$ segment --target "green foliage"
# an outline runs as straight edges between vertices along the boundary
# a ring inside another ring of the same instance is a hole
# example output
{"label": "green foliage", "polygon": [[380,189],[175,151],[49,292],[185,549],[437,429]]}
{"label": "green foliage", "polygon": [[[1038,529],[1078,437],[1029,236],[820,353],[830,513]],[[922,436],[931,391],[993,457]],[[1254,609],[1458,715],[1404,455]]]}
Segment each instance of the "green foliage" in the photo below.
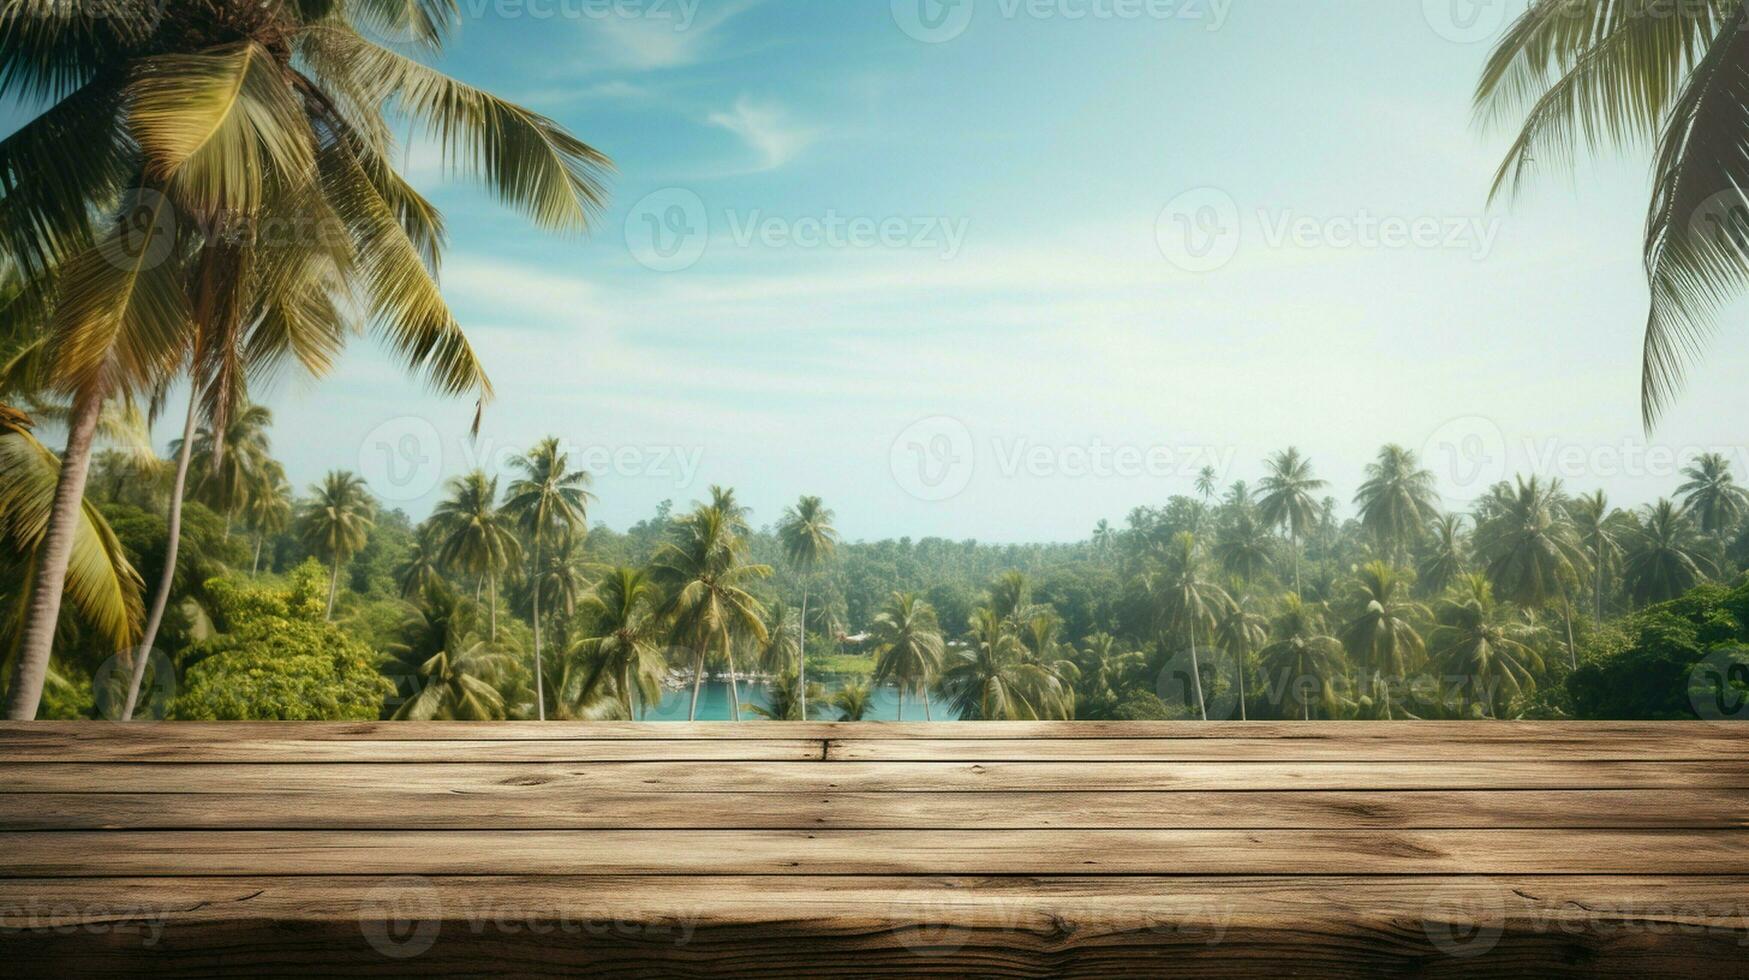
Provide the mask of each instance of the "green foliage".
{"label": "green foliage", "polygon": [[392,685],[379,674],[376,654],[336,625],[324,622],[326,572],[312,561],[292,571],[288,588],[222,579],[207,583],[221,632],[189,649],[182,690],[173,705],[172,717],[179,720],[366,720],[378,718],[385,698],[393,693]]}
{"label": "green foliage", "polygon": [[1697,716],[1690,689],[1698,663],[1717,653],[1734,651],[1749,645],[1749,579],[1731,587],[1709,584],[1698,586],[1681,597],[1626,617],[1615,630],[1600,632],[1587,647],[1583,664],[1566,679],[1575,712],[1581,717],[1604,719],[1677,719]]}

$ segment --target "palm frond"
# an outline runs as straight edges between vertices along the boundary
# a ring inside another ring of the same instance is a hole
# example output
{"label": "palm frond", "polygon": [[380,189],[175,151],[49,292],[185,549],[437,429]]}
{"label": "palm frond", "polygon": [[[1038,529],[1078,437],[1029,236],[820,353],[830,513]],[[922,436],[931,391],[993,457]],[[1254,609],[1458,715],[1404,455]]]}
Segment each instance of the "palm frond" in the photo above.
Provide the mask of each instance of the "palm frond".
{"label": "palm frond", "polygon": [[117,121],[122,91],[111,78],[92,81],[0,141],[0,245],[29,271],[40,271],[88,246],[93,238],[92,215],[109,212],[136,170],[134,149]]}

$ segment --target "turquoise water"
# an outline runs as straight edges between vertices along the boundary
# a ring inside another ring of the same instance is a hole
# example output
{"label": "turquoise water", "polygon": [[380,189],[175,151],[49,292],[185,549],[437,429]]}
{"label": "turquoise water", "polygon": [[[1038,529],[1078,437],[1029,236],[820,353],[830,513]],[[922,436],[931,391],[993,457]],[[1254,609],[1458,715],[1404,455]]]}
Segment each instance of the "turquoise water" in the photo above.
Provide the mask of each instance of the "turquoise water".
{"label": "turquoise water", "polygon": [[[732,720],[729,686],[726,681],[708,681],[701,687],[697,721]],[[667,692],[660,707],[651,709],[644,718],[650,721],[687,721],[690,687]],[[864,721],[892,721],[898,719],[898,691],[891,687],[882,687],[872,692],[870,709]],[[769,705],[765,684],[742,681],[738,686],[743,709],[741,715],[743,721],[764,721],[761,717],[746,709],[747,704]],[[914,695],[907,697],[904,706],[904,721],[925,721],[922,701]],[[931,718],[936,721],[957,720],[954,712],[937,697],[931,697]],[[837,720],[837,711],[829,706],[816,713],[810,702],[811,720]],[[843,685],[842,679],[828,677],[819,679],[831,693]]]}

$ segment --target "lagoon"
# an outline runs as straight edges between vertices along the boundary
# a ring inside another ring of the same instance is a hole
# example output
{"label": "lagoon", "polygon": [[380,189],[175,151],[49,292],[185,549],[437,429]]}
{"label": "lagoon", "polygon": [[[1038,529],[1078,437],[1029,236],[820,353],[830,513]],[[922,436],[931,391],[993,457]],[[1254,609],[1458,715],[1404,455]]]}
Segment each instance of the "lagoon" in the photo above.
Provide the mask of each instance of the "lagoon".
{"label": "lagoon", "polygon": [[[727,681],[707,680],[700,691],[697,721],[720,721],[733,719]],[[667,690],[660,706],[650,709],[641,719],[654,722],[687,721],[691,687]],[[898,719],[898,693],[896,688],[888,686],[874,689],[870,699],[870,709],[863,721],[893,721]],[[743,721],[759,722],[765,719],[746,708],[751,704],[769,706],[768,684],[757,681],[743,681],[739,683]],[[931,718],[936,721],[955,721],[959,717],[938,695],[931,698]],[[906,721],[924,721],[922,700],[913,695],[905,698],[904,713]],[[851,678],[828,676],[815,678],[825,686],[830,694],[840,689]],[[816,714],[810,702],[811,720],[837,720],[837,710],[827,705]]]}

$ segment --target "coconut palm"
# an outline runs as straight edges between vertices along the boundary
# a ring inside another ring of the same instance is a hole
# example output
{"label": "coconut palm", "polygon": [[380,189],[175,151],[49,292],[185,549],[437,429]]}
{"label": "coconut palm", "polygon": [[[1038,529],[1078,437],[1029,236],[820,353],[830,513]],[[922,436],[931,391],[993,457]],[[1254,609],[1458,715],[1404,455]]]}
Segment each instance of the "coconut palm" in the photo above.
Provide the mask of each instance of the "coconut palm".
{"label": "coconut palm", "polygon": [[497,589],[499,577],[520,559],[521,546],[512,529],[513,519],[498,506],[498,479],[477,470],[448,481],[448,495],[435,509],[430,520],[439,560],[444,567],[470,576],[487,586],[489,616],[488,639],[495,642],[497,637]]}
{"label": "coconut palm", "polygon": [[505,717],[505,703],[493,680],[512,663],[512,657],[496,651],[476,633],[477,612],[472,603],[455,593],[445,582],[433,582],[410,609],[403,623],[401,639],[387,648],[392,660],[390,671],[400,682],[404,699],[392,717],[396,720],[493,720]]}
{"label": "coconut palm", "polygon": [[1303,535],[1316,527],[1320,514],[1319,503],[1314,493],[1328,486],[1327,481],[1314,477],[1310,461],[1301,455],[1297,448],[1290,447],[1267,460],[1267,474],[1260,484],[1259,508],[1264,522],[1273,527],[1281,527],[1287,530],[1294,558],[1294,583],[1296,592],[1300,591],[1299,565],[1300,561],[1299,543]]}
{"label": "coconut palm", "polygon": [[[575,538],[586,527],[590,477],[586,471],[570,469],[568,455],[563,451],[557,438],[549,437],[511,463],[520,475],[509,485],[503,507],[505,513],[522,531],[532,550],[531,574],[540,575],[542,570],[542,548]],[[541,588],[532,589],[533,660],[536,685],[537,720],[545,721],[545,707],[541,645]]]}
{"label": "coconut palm", "polygon": [[1222,588],[1202,577],[1202,563],[1195,536],[1189,532],[1179,532],[1167,547],[1161,564],[1149,573],[1148,590],[1158,628],[1168,639],[1186,641],[1190,652],[1199,717],[1207,721],[1206,704],[1200,672],[1198,638],[1211,632],[1222,609],[1232,601]]}
{"label": "coconut palm", "polygon": [[786,558],[802,578],[803,590],[800,617],[801,635],[797,652],[798,694],[803,700],[802,713],[807,714],[805,701],[808,691],[806,684],[805,648],[808,616],[809,588],[813,574],[834,556],[838,537],[833,521],[834,515],[818,496],[802,496],[793,507],[787,509],[777,527],[778,536]]}
{"label": "coconut palm", "polygon": [[1109,555],[1113,549],[1117,538],[1117,532],[1106,519],[1101,519],[1097,523],[1092,534],[1091,540],[1096,554],[1103,557]]}
{"label": "coconut palm", "polygon": [[1573,640],[1569,599],[1572,587],[1582,578],[1586,562],[1584,549],[1572,524],[1559,479],[1544,483],[1534,475],[1529,481],[1519,478],[1515,488],[1498,487],[1488,496],[1474,539],[1497,596],[1527,608],[1538,608],[1557,597],[1563,599],[1570,663],[1577,668],[1576,648]]}
{"label": "coconut palm", "polygon": [[781,599],[770,603],[766,630],[767,638],[758,650],[760,670],[773,676],[796,673],[799,659],[801,625],[794,619],[790,609]]}
{"label": "coconut palm", "polygon": [[1421,466],[1415,453],[1398,445],[1387,445],[1380,450],[1377,460],[1365,468],[1366,479],[1355,495],[1354,502],[1359,509],[1362,529],[1371,536],[1380,550],[1398,564],[1402,563],[1409,547],[1422,538],[1428,525],[1438,517],[1436,483],[1433,473]]}
{"label": "coconut palm", "polygon": [[1128,684],[1129,680],[1144,668],[1144,656],[1138,652],[1124,652],[1119,649],[1118,641],[1108,633],[1100,632],[1087,637],[1074,657],[1077,665],[1081,690],[1091,697],[1108,698],[1113,697]]}
{"label": "coconut palm", "polygon": [[1667,499],[1644,508],[1638,523],[1626,537],[1626,553],[1623,565],[1623,580],[1629,594],[1637,603],[1646,604],[1668,601],[1687,591],[1706,577],[1712,566],[1702,550],[1696,529],[1687,515]]}
{"label": "coconut palm", "polygon": [[1265,524],[1251,508],[1237,511],[1216,533],[1212,556],[1224,572],[1247,582],[1254,581],[1269,568],[1271,561],[1271,538]]}
{"label": "coconut palm", "polygon": [[655,582],[642,570],[620,567],[608,571],[582,601],[593,624],[591,631],[574,643],[559,695],[569,704],[585,705],[606,694],[617,699],[627,720],[636,718],[634,700],[642,706],[660,702],[666,666],[658,641],[659,627],[657,609],[660,598]]}
{"label": "coconut palm", "polygon": [[412,120],[443,144],[451,167],[483,178],[501,197],[549,229],[582,230],[600,208],[606,159],[546,118],[455,81],[415,59],[364,40],[357,25],[411,38],[428,55],[439,51],[457,10],[450,2],[176,5],[120,0],[80,14],[54,4],[11,3],[0,16],[0,99],[44,109],[0,143],[0,246],[23,284],[8,316],[41,323],[47,382],[74,403],[61,476],[42,545],[7,715],[33,717],[46,673],[89,466],[96,421],[107,401],[159,392],[185,370],[192,384],[184,438],[187,449],[198,403],[220,433],[248,378],[290,361],[317,375],[328,370],[354,316],[442,393],[490,396],[490,383],[438,292],[434,276],[445,239],[440,214],[395,173],[391,116]]}
{"label": "coconut palm", "polygon": [[1221,609],[1216,620],[1212,639],[1215,646],[1234,660],[1238,702],[1242,721],[1248,720],[1245,684],[1252,657],[1268,640],[1268,619],[1257,610],[1251,597],[1234,591],[1235,598]]}
{"label": "coconut palm", "polygon": [[590,588],[591,575],[584,559],[584,537],[579,535],[561,537],[542,554],[541,562],[533,569],[522,591],[532,612],[537,600],[541,609],[550,611],[549,627],[554,629],[558,637],[556,644],[561,651],[565,646],[565,629],[583,597]]}
{"label": "coconut palm", "polygon": [[1701,531],[1716,538],[1722,552],[1725,535],[1749,514],[1749,490],[1735,482],[1729,460],[1721,453],[1704,453],[1681,472],[1687,481],[1677,488],[1677,493],[1683,500],[1683,510],[1696,520]]}
{"label": "coconut palm", "polygon": [[1578,542],[1585,551],[1593,578],[1594,594],[1594,617],[1599,622],[1603,617],[1603,601],[1606,577],[1618,570],[1623,552],[1618,529],[1617,514],[1611,510],[1604,492],[1600,490],[1590,495],[1582,495],[1569,502],[1568,511]]}
{"label": "coconut palm", "polygon": [[1009,571],[998,575],[987,588],[986,595],[989,607],[1002,619],[1016,625],[1029,616],[1033,607],[1031,584],[1023,572]]}
{"label": "coconut palm", "polygon": [[1485,575],[1474,573],[1462,577],[1454,586],[1451,595],[1441,603],[1436,616],[1436,624],[1428,638],[1429,658],[1444,676],[1465,678],[1460,692],[1466,718],[1472,704],[1479,704],[1486,714],[1497,718],[1503,705],[1499,694],[1517,695],[1534,686],[1534,672],[1542,670],[1542,661],[1527,641],[1532,628],[1507,616],[1495,600],[1491,584]]}
{"label": "coconut palm", "polygon": [[1377,717],[1390,718],[1395,713],[1390,698],[1391,684],[1406,677],[1410,669],[1425,653],[1424,640],[1414,624],[1429,617],[1428,610],[1408,598],[1408,582],[1404,575],[1383,562],[1373,560],[1356,571],[1351,605],[1355,611],[1338,633],[1338,637],[1351,660],[1366,672],[1368,685],[1373,692]]}
{"label": "coconut palm", "polygon": [[282,467],[276,462],[269,461],[272,465],[264,468],[260,475],[261,482],[250,490],[242,515],[245,529],[255,538],[251,574],[259,574],[263,546],[268,538],[282,533],[289,527],[293,512],[290,483],[286,480]]}
{"label": "coconut palm", "polygon": [[764,607],[744,586],[771,575],[771,567],[746,562],[744,540],[733,530],[735,518],[716,506],[703,505],[673,525],[672,539],[661,546],[652,562],[652,576],[668,593],[661,615],[672,626],[674,638],[692,651],[693,682],[688,720],[696,720],[697,701],[708,658],[716,652],[728,659],[732,708],[735,720],[739,720],[740,706],[733,653],[736,641],[746,636],[763,645],[767,638]]}
{"label": "coconut palm", "polygon": [[927,720],[931,720],[927,690],[942,667],[945,646],[936,614],[932,606],[915,592],[894,592],[871,625],[876,654],[875,684],[894,683],[898,688],[898,720],[903,721],[903,705],[906,691],[922,692]]}
{"label": "coconut palm", "polygon": [[440,548],[432,542],[433,535],[431,527],[427,524],[415,537],[404,558],[397,566],[394,573],[401,598],[411,600],[421,595],[433,583],[442,579],[442,564],[438,556]]}
{"label": "coconut palm", "polygon": [[865,680],[847,684],[832,695],[831,703],[839,712],[838,722],[862,722],[872,708],[872,688]]}
{"label": "coconut palm", "polygon": [[1058,703],[1056,693],[1059,683],[1046,666],[1032,662],[1011,625],[989,607],[980,607],[972,613],[968,647],[948,655],[937,686],[954,708],[958,717],[967,720],[1038,720],[1050,718]]}
{"label": "coconut palm", "polygon": [[[756,714],[771,721],[801,721],[813,717],[827,697],[825,688],[817,683],[811,685],[811,690],[804,694],[801,683],[796,674],[779,675],[767,689],[767,705],[751,704],[747,706]],[[803,709],[803,703],[808,694],[813,698],[814,707]]]}
{"label": "coconut palm", "polygon": [[1699,351],[1717,310],[1749,281],[1749,259],[1741,220],[1749,171],[1749,10],[1733,0],[1674,3],[1571,1],[1531,4],[1500,40],[1486,65],[1476,93],[1477,116],[1484,124],[1495,125],[1522,118],[1522,127],[1496,174],[1493,195],[1515,193],[1538,164],[1568,167],[1578,151],[1655,142],[1652,195],[1645,238],[1645,263],[1651,292],[1642,366],[1642,413],[1648,429],[1680,387],[1685,362]]}
{"label": "coconut palm", "polygon": [[1212,502],[1218,485],[1219,475],[1213,466],[1204,466],[1199,471],[1193,486],[1205,505]]}
{"label": "coconut palm", "polygon": [[1291,592],[1283,597],[1281,610],[1271,625],[1272,641],[1258,652],[1265,670],[1281,678],[1280,690],[1299,705],[1303,720],[1311,720],[1312,689],[1317,688],[1323,703],[1333,701],[1332,681],[1342,672],[1342,645],[1337,638],[1328,634],[1321,605],[1306,602]]}
{"label": "coconut palm", "polygon": [[1468,545],[1463,534],[1463,516],[1455,514],[1440,514],[1431,522],[1427,543],[1417,568],[1417,584],[1424,594],[1436,595],[1444,592],[1447,587],[1468,569]]}
{"label": "coconut palm", "polygon": [[366,545],[369,531],[374,525],[375,505],[362,479],[353,473],[332,470],[321,483],[312,487],[313,499],[304,503],[297,522],[297,533],[307,549],[330,564],[331,570],[325,618],[332,619],[341,566]]}

